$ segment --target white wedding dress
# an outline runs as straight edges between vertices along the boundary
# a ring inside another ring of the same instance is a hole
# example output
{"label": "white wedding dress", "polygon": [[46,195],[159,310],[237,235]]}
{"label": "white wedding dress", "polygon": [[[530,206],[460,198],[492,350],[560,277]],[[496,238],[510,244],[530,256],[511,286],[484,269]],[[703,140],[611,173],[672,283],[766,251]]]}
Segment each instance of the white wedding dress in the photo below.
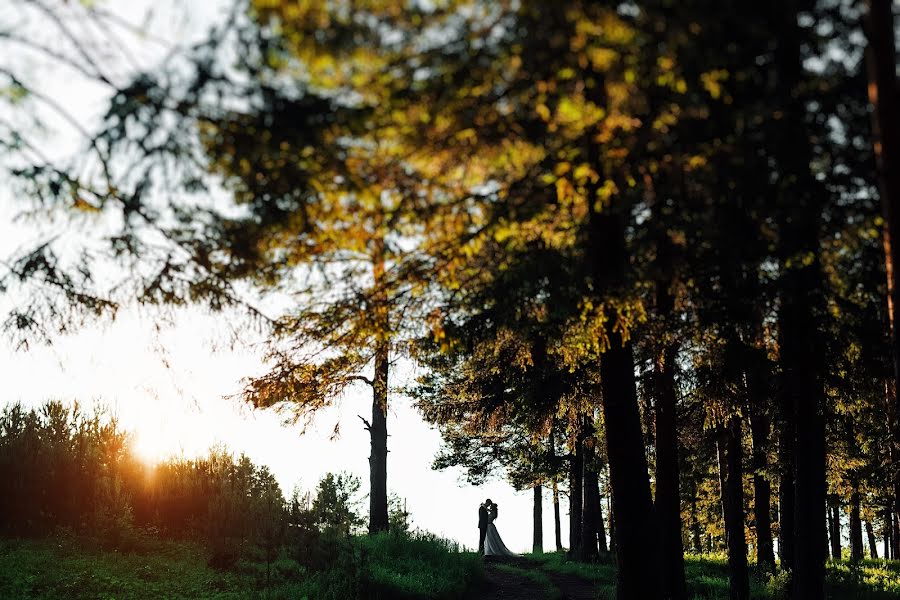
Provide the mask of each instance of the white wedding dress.
{"label": "white wedding dress", "polygon": [[495,511],[491,511],[488,517],[489,521],[487,526],[484,547],[484,556],[516,556],[506,547],[501,538],[494,523],[497,515]]}

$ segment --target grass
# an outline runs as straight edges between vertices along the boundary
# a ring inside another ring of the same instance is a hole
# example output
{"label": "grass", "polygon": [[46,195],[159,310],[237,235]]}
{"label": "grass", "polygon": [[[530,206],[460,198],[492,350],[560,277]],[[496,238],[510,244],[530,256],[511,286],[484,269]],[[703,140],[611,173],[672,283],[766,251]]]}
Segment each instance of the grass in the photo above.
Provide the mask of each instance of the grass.
{"label": "grass", "polygon": [[556,588],[548,576],[544,573],[540,571],[519,568],[511,565],[497,564],[494,568],[499,571],[505,572],[515,576],[527,579],[535,583],[543,588],[547,600],[558,600],[562,597],[560,590]]}
{"label": "grass", "polygon": [[385,533],[372,537],[357,538],[362,547],[368,568],[369,583],[373,589],[381,591],[384,597],[417,599],[432,598],[452,600],[462,598],[468,586],[482,576],[482,561],[475,552],[462,552],[458,544],[427,533],[417,533],[409,535],[398,535]]}
{"label": "grass", "polygon": [[827,575],[827,586],[835,592],[834,598],[858,598],[862,600],[884,600],[900,598],[900,562],[896,561],[872,560],[866,560],[859,564],[855,565],[846,561],[830,562]]}
{"label": "grass", "polygon": [[360,593],[363,598],[394,598],[406,600],[454,600],[461,598],[468,585],[481,575],[481,561],[476,554],[460,552],[452,543],[427,534],[400,536],[383,534],[373,538],[363,537],[351,539],[331,568],[315,573],[309,572],[295,561],[283,556],[273,562],[268,582],[266,564],[246,559],[227,571],[208,567],[208,551],[201,546],[190,542],[157,541],[130,552],[107,551],[88,539],[69,537],[24,540],[0,539],[0,598],[31,600],[65,598],[69,600],[134,600],[150,598],[226,600],[250,598],[347,600]]}
{"label": "grass", "polygon": [[526,558],[539,563],[542,569],[546,571],[566,575],[573,575],[589,581],[601,583],[615,582],[615,566],[609,563],[589,564],[567,560],[565,553],[554,552],[539,554],[527,554]]}
{"label": "grass", "polygon": [[[900,596],[900,562],[894,561],[873,560],[854,565],[846,561],[829,562],[826,579],[827,598],[834,600],[897,600]],[[686,555],[685,560],[685,574],[689,597],[693,600],[724,600],[728,598],[729,583],[725,556],[704,556]],[[525,555],[543,571],[567,575],[572,575],[594,582],[598,587],[599,598],[615,598],[615,567],[610,563],[586,564],[567,560],[565,553],[550,553]],[[787,589],[788,578],[782,573],[776,576],[763,578],[751,576],[751,599],[756,600],[787,600],[790,596]]]}
{"label": "grass", "polygon": [[[67,540],[5,540],[0,543],[0,598],[40,599],[63,598],[70,600],[169,598],[205,598],[219,600],[244,598],[261,590],[261,584],[254,575],[240,572],[219,572],[207,566],[205,550],[193,544],[180,542],[162,543],[151,552],[122,553],[109,551]],[[300,572],[296,581],[283,580],[271,590],[270,598],[311,597],[316,592],[314,582],[300,580]]]}
{"label": "grass", "polygon": [[[151,598],[227,600],[246,598],[340,600],[352,598],[414,600],[459,600],[482,573],[482,559],[475,553],[463,552],[456,544],[429,534],[406,535],[382,534],[372,537],[358,537],[345,542],[335,560],[323,571],[312,573],[284,555],[272,562],[269,582],[265,563],[245,559],[228,571],[208,567],[208,550],[194,543],[156,540],[136,545],[134,551],[124,552],[104,549],[89,539],[70,536],[28,540],[0,539],[0,598],[31,600],[62,598],[69,600],[125,600]],[[886,600],[900,598],[900,562],[873,560],[855,565],[845,561],[829,562],[827,574],[828,599]],[[595,583],[599,598],[615,598],[615,569],[611,563],[585,564],[567,560],[563,553],[525,555],[535,568],[498,564],[496,568],[540,585],[551,600],[561,596],[548,574],[577,577]],[[695,600],[725,600],[728,596],[727,566],[723,556],[686,556],[684,563],[690,599]],[[751,597],[755,600],[787,600],[787,578],[783,575],[768,579],[751,578]]]}

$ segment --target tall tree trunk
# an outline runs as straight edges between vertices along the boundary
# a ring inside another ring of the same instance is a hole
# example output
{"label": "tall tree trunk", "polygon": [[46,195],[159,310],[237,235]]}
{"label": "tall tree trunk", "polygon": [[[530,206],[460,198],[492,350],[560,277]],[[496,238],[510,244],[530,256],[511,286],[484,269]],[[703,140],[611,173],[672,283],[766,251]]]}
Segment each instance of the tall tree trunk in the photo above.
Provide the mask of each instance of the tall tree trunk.
{"label": "tall tree trunk", "polygon": [[612,508],[612,494],[610,493],[607,497],[607,504],[608,526],[610,541],[609,546],[611,555],[615,556],[617,552],[616,529],[614,516]]}
{"label": "tall tree trunk", "polygon": [[[608,332],[609,346],[603,354],[600,363],[602,405],[605,427],[612,496],[612,510],[616,528],[617,596],[620,600],[639,598],[653,600],[661,597],[658,536],[636,387],[631,341],[613,326]],[[626,283],[626,268],[629,263],[625,233],[626,217],[631,211],[624,196],[618,196],[610,205],[602,207],[592,201],[588,217],[586,248],[586,263],[591,287],[598,300],[603,300],[605,292],[621,290]],[[588,192],[594,199],[606,172],[602,157],[602,149],[591,129],[584,137],[585,159],[601,176]],[[588,99],[600,106],[607,105],[606,86],[602,84],[605,74],[595,70],[592,74],[598,83],[587,88]],[[619,189],[628,189],[624,181]]]}
{"label": "tall tree trunk", "polygon": [[[654,416],[656,439],[656,483],[655,506],[659,526],[662,579],[664,597],[674,600],[681,600],[687,597],[684,569],[684,550],[682,537],[678,453],[677,394],[676,385],[676,343],[664,333],[660,336],[653,367]],[[655,297],[656,311],[661,323],[667,328],[674,322],[675,299],[671,289],[675,275],[674,261],[676,249],[666,227],[667,211],[660,200],[656,199],[653,203],[656,250],[656,268]],[[653,189],[652,181],[648,181],[647,189]]]}
{"label": "tall tree trunk", "polygon": [[558,480],[556,471],[557,467],[557,461],[555,435],[555,429],[556,423],[554,418],[551,425],[548,443],[549,447],[550,462],[553,466],[554,472],[552,479],[552,497],[554,521],[554,530],[555,548],[557,552],[562,551],[560,507],[559,497]]}
{"label": "tall tree trunk", "polygon": [[814,340],[818,328],[810,307],[816,304],[814,297],[819,286],[818,261],[814,260],[809,267],[789,266],[781,311],[781,360],[788,396],[793,404],[794,452],[794,593],[796,598],[823,599],[824,595],[825,502],[826,486],[824,391],[819,377],[818,350]]}
{"label": "tall tree trunk", "polygon": [[890,504],[884,509],[884,527],[883,531],[884,543],[883,547],[885,559],[895,559],[896,557],[893,552],[893,547],[892,542],[893,542],[892,509]]}
{"label": "tall tree trunk", "polygon": [[758,566],[764,573],[774,573],[775,569],[774,547],[771,524],[771,485],[768,478],[768,442],[770,434],[770,422],[765,410],[765,394],[759,382],[755,380],[755,375],[748,373],[748,381],[750,401],[750,412],[749,416],[753,448],[752,449],[751,466],[753,470],[754,505],[754,517],[756,528],[756,553]]}
{"label": "tall tree trunk", "polygon": [[749,600],[749,574],[744,526],[741,427],[741,419],[737,416],[732,416],[727,425],[720,427],[718,442],[720,455],[724,455],[725,473],[722,494],[723,516],[724,514],[730,588],[729,595],[730,600]]}
{"label": "tall tree trunk", "polygon": [[839,508],[839,503],[836,497],[829,498],[829,506],[828,510],[829,518],[829,526],[831,545],[830,544],[831,555],[833,559],[838,560],[841,558],[841,534]]}
{"label": "tall tree trunk", "polygon": [[[897,397],[894,379],[885,379],[885,409],[889,429],[892,433],[892,442],[889,447],[889,463],[891,467],[891,484],[892,492],[887,510],[891,511],[889,523],[897,522],[900,518],[900,407],[897,402]],[[889,536],[892,540],[891,547],[891,553],[895,558],[900,556],[900,540],[894,534],[895,529],[891,527]]]}
{"label": "tall tree trunk", "polygon": [[701,537],[701,528],[697,511],[697,486],[695,481],[690,498],[690,506],[691,530],[693,551],[697,554],[702,554],[703,551]]}
{"label": "tall tree trunk", "polygon": [[[889,426],[894,435],[894,442],[890,447],[889,457],[892,470],[893,493],[889,507],[892,511],[891,523],[900,522],[900,407],[897,403],[897,395],[893,380],[885,380],[885,390],[886,410]],[[892,554],[895,559],[900,557],[900,536],[893,535],[896,530],[892,526],[891,531],[892,547]]]}
{"label": "tall tree trunk", "polygon": [[801,32],[798,22],[799,3],[795,0],[768,4],[777,11],[773,16],[774,65],[776,70],[775,100],[782,110],[777,134],[773,139],[780,175],[776,188],[778,194],[779,224],[778,254],[780,261],[779,359],[782,376],[783,393],[792,408],[790,415],[794,429],[794,522],[793,597],[808,600],[824,600],[825,556],[826,453],[825,448],[825,394],[821,375],[824,365],[819,337],[818,315],[823,312],[819,241],[823,191],[810,170],[812,149],[805,123],[806,109],[800,90],[804,83],[801,50]]}
{"label": "tall tree trunk", "polygon": [[543,553],[543,547],[542,511],[542,494],[543,490],[541,485],[535,485],[533,489],[534,493],[533,524],[533,546],[532,551],[535,553]]}
{"label": "tall tree trunk", "polygon": [[598,478],[593,466],[594,456],[594,450],[592,440],[586,440],[584,444],[585,448],[585,455],[583,477],[583,498],[582,541],[580,559],[586,562],[595,562],[598,557],[598,534],[600,515],[600,499]]}
{"label": "tall tree trunk", "polygon": [[373,395],[372,420],[369,427],[371,443],[371,451],[369,460],[370,468],[370,508],[369,533],[374,534],[388,529],[387,487],[387,428],[386,424],[387,408],[388,354],[386,345],[377,350],[375,362],[375,382]]}
{"label": "tall tree trunk", "polygon": [[[631,342],[623,338],[620,330],[610,330],[608,334],[610,345],[601,358],[602,399],[616,536],[617,580],[617,597],[621,600],[636,598],[655,599],[661,597],[659,575],[658,536],[652,499],[637,395]],[[602,214],[595,209],[590,212],[589,245],[593,284],[597,290],[619,289],[624,283],[627,260],[625,242],[625,223],[622,206],[618,211],[609,206]]]}
{"label": "tall tree trunk", "polygon": [[372,420],[367,426],[370,432],[371,448],[369,461],[370,467],[370,500],[369,533],[374,534],[387,530],[389,526],[387,492],[387,424],[389,357],[389,317],[384,278],[385,271],[383,238],[376,242],[373,273],[374,285],[374,313],[377,342],[375,350],[373,388]]}
{"label": "tall tree trunk", "polygon": [[580,442],[576,441],[575,446],[572,451],[569,466],[569,510],[569,555],[574,558],[578,558],[581,547],[583,486],[583,456]]}
{"label": "tall tree trunk", "polygon": [[863,560],[863,550],[862,527],[860,513],[861,512],[859,487],[858,483],[853,482],[854,488],[851,494],[850,501],[850,516],[849,520],[850,542],[850,560],[856,562]]}
{"label": "tall tree trunk", "polygon": [[555,531],[555,543],[556,551],[558,552],[562,551],[561,530],[560,508],[558,483],[555,477],[552,482],[553,503],[553,507]]}
{"label": "tall tree trunk", "polygon": [[597,533],[600,555],[607,555],[609,552],[609,548],[606,537],[606,533],[605,518],[603,512],[603,499],[600,493],[599,486],[598,484],[597,497],[598,514],[597,529]]}
{"label": "tall tree trunk", "polygon": [[782,568],[789,571],[793,570],[795,550],[794,537],[794,502],[795,498],[794,487],[794,431],[792,409],[785,394],[780,391],[778,395],[779,419],[779,445],[778,449],[779,463],[779,557]]}
{"label": "tall tree trunk", "polygon": [[[900,107],[900,90],[896,72],[897,58],[892,0],[867,0],[868,8],[865,29],[869,42],[866,54],[869,79],[868,93],[873,109],[872,116],[875,157],[879,176],[880,191],[885,222],[883,237],[886,271],[888,279],[888,305],[893,365],[894,414],[893,445],[896,453],[900,454],[900,406],[898,402],[900,387]],[[894,512],[900,516],[900,469],[894,462]]]}
{"label": "tall tree trunk", "polygon": [[876,540],[872,524],[870,520],[865,520],[865,527],[869,549],[870,557],[872,559],[878,559],[878,554]]}
{"label": "tall tree trunk", "polygon": [[900,559],[900,515],[895,511],[892,515],[892,524],[891,528],[892,534],[892,558],[895,560]]}
{"label": "tall tree trunk", "polygon": [[[656,509],[659,522],[663,581],[665,597],[677,600],[687,598],[684,570],[684,550],[682,541],[677,432],[677,396],[675,386],[675,348],[669,345],[659,353],[654,368],[654,377],[656,385],[655,419],[656,429]],[[666,304],[671,303],[671,295],[657,292],[657,300],[662,295]]]}

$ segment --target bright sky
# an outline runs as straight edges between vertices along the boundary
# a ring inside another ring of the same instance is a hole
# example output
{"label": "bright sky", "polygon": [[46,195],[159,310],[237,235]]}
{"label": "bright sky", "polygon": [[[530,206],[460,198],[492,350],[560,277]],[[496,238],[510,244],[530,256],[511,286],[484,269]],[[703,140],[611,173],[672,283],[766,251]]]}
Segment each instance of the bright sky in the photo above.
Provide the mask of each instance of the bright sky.
{"label": "bright sky", "polygon": [[[43,403],[46,399],[104,403],[118,416],[124,428],[134,431],[137,450],[150,459],[170,454],[198,455],[217,442],[237,452],[246,452],[254,462],[269,465],[287,494],[296,485],[311,489],[325,472],[346,470],[361,477],[364,493],[368,487],[368,435],[356,415],[371,416],[370,390],[362,386],[350,389],[335,408],[319,413],[313,425],[302,437],[298,427],[284,425],[276,414],[253,410],[232,397],[242,388],[241,379],[265,368],[249,349],[229,349],[218,318],[193,309],[180,312],[172,326],[156,333],[154,314],[131,309],[114,322],[89,326],[75,334],[58,340],[52,347],[33,347],[27,352],[17,352],[0,340],[0,373],[4,374],[4,402]],[[461,483],[459,471],[434,472],[430,464],[440,444],[439,434],[423,422],[408,400],[393,394],[388,422],[389,436],[388,489],[406,499],[415,526],[458,540],[469,547],[477,544],[477,506],[488,496],[501,506],[498,530],[513,551],[530,551],[532,531],[532,491],[516,493],[501,479],[478,488]],[[147,19],[148,0],[103,4],[132,23],[145,24],[149,33],[184,43],[202,34],[221,8],[222,2],[197,3],[159,2]],[[104,103],[104,90],[67,70],[47,69],[31,54],[13,58],[26,61],[32,80],[44,93],[63,100],[68,110],[88,126]],[[0,260],[34,242],[39,231],[12,221],[19,208],[6,182],[0,181]],[[545,549],[553,545],[553,517],[548,493],[544,501],[544,531]],[[128,41],[142,65],[163,50]],[[395,368],[392,387],[408,383],[414,366],[401,363]],[[59,133],[41,149],[52,155],[66,149],[66,133]],[[0,298],[0,309],[5,313],[14,298]],[[329,440],[336,423],[342,425],[339,439]],[[563,544],[568,536],[564,525]]]}

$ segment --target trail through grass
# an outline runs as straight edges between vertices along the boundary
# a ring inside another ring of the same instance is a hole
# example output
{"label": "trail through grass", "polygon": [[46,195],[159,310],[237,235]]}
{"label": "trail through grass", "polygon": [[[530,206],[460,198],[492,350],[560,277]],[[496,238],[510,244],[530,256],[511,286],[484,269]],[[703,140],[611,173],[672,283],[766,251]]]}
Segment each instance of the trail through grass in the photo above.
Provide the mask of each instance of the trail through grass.
{"label": "trail through grass", "polygon": [[[208,550],[191,542],[153,541],[132,552],[106,550],[87,539],[67,537],[27,540],[0,539],[0,598],[90,600],[100,598],[122,600],[151,598],[227,600],[249,598],[347,600],[354,597],[417,600],[594,600],[615,598],[615,569],[612,563],[585,564],[567,560],[563,553],[536,554],[500,559],[483,558],[433,536],[423,534],[411,536],[385,535],[348,539],[328,569],[312,572],[283,554],[268,566],[260,561],[242,560],[233,569],[221,570],[208,567]],[[829,562],[827,574],[827,597],[831,600],[895,600],[900,598],[900,562],[865,561],[857,566],[846,562]],[[727,566],[723,558],[687,556],[685,571],[691,600],[725,600],[728,596]],[[754,600],[787,600],[787,578],[783,576],[752,579],[751,596]]]}

